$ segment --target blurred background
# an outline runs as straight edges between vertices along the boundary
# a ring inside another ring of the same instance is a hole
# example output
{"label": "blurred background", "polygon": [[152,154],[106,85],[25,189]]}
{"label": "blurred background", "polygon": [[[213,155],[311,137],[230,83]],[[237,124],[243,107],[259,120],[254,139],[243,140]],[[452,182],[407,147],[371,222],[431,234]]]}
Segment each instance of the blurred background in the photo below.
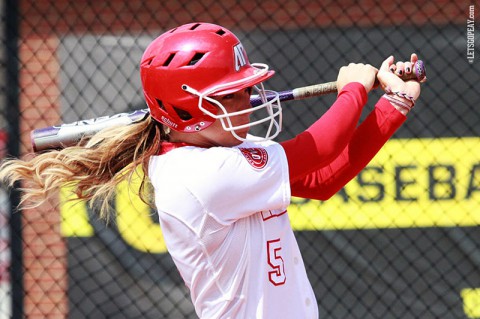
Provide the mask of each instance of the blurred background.
{"label": "blurred background", "polygon": [[[479,2],[459,0],[349,1],[259,0],[137,1],[1,0],[0,34],[0,156],[31,157],[30,131],[38,128],[145,108],[139,77],[139,60],[148,43],[162,33],[181,24],[195,21],[216,23],[228,28],[240,38],[252,62],[265,62],[278,73],[264,85],[269,89],[282,90],[335,80],[340,67],[351,62],[368,63],[378,67],[389,54],[406,61],[414,51],[426,62],[428,80],[416,105],[403,126],[364,170],[333,198],[325,202],[293,199],[289,213],[316,296],[321,318],[480,318],[480,62],[478,25],[480,10]],[[67,187],[54,194],[48,203],[36,209],[18,209],[21,184],[14,190],[0,190],[0,318],[196,318],[188,293],[165,247],[155,212],[130,195],[127,185],[119,185],[115,202],[116,219],[106,226],[85,203],[64,202],[71,196]],[[307,127],[323,114],[334,101],[335,95],[284,103],[284,129],[278,140],[290,138]],[[372,91],[363,117],[371,111],[381,93]]]}

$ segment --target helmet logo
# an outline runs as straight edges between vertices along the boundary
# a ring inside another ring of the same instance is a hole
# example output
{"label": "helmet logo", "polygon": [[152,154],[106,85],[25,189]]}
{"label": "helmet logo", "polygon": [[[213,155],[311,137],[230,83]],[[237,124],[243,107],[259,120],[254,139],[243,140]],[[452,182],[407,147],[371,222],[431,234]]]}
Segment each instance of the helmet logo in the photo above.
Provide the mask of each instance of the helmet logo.
{"label": "helmet logo", "polygon": [[241,43],[236,44],[233,49],[234,51],[234,56],[235,70],[238,71],[239,71],[241,67],[245,66],[247,63],[247,57],[246,52]]}
{"label": "helmet logo", "polygon": [[162,115],[161,118],[161,122],[166,125],[174,129],[177,128],[178,124],[174,123],[173,121],[166,117]]}

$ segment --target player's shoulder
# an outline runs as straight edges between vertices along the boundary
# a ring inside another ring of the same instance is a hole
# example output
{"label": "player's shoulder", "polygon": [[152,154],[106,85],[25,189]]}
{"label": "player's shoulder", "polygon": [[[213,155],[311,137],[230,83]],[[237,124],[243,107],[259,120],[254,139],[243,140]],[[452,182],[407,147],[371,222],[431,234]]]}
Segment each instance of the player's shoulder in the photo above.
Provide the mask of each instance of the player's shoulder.
{"label": "player's shoulder", "polygon": [[159,155],[153,156],[150,160],[150,166],[161,167],[166,168],[170,171],[180,170],[185,172],[199,169],[206,170],[210,167],[213,169],[221,163],[225,161],[236,152],[233,148],[219,147],[214,147],[206,148],[188,145],[184,145],[184,146],[173,148]]}
{"label": "player's shoulder", "polygon": [[247,137],[247,141],[243,142],[242,144],[246,146],[249,145],[254,145],[262,147],[268,147],[274,145],[278,145],[278,142],[277,142],[273,140],[264,140],[260,137],[248,134]]}
{"label": "player's shoulder", "polygon": [[234,147],[215,147],[205,148],[188,145],[173,148],[167,152],[157,156],[153,156],[150,164],[157,166],[167,166],[171,169],[194,170],[200,168],[208,171],[209,169],[216,170],[221,166],[228,166],[239,167],[240,163],[246,159],[262,157],[267,158],[277,157],[283,149],[277,142],[271,141],[246,141]]}
{"label": "player's shoulder", "polygon": [[250,135],[248,135],[248,140],[234,147],[234,149],[238,150],[249,149],[264,149],[268,152],[274,152],[276,148],[281,148],[280,144],[278,142],[271,140],[261,140],[259,137],[257,142],[257,137]]}
{"label": "player's shoulder", "polygon": [[257,141],[253,140],[249,140],[235,147],[237,149],[241,151],[242,152],[247,149],[257,149],[262,151],[263,152],[264,151],[272,156],[276,156],[280,155],[284,153],[283,148],[278,142],[271,140],[267,140],[263,141],[261,140]]}

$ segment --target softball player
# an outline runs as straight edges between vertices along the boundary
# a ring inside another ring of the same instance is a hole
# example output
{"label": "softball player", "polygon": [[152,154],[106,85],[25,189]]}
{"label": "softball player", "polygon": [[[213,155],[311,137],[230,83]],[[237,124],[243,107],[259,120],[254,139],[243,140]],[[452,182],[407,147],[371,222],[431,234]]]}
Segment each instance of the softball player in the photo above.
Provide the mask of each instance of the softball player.
{"label": "softball player", "polygon": [[[401,80],[396,74],[409,73],[417,58],[413,53],[410,61],[394,63],[394,57],[386,58],[379,70],[369,65],[351,64],[340,69],[337,80],[338,96],[331,108],[310,127],[293,139],[280,143],[271,140],[281,131],[281,107],[277,93],[265,90],[262,83],[275,74],[264,64],[250,63],[243,47],[234,34],[221,26],[205,23],[192,23],[170,30],[153,41],[144,52],[140,67],[143,90],[151,115],[146,121],[100,132],[84,144],[41,154],[29,161],[11,161],[2,166],[0,177],[11,182],[22,178],[33,181],[32,190],[27,190],[26,198],[30,200],[39,193],[46,193],[66,182],[76,181],[78,196],[84,200],[102,200],[101,215],[108,218],[108,202],[117,183],[130,176],[141,163],[154,189],[154,200],[167,247],[191,295],[196,312],[200,318],[319,318],[318,307],[290,222],[287,208],[292,196],[325,200],[337,192],[363,168],[402,124],[420,93],[420,83]],[[359,119],[376,78],[386,92],[366,119],[358,126]],[[263,98],[263,104],[252,108],[249,101],[252,92]],[[267,127],[260,136],[251,136],[248,131],[255,126]],[[268,116],[252,122],[249,116],[262,111]]]}

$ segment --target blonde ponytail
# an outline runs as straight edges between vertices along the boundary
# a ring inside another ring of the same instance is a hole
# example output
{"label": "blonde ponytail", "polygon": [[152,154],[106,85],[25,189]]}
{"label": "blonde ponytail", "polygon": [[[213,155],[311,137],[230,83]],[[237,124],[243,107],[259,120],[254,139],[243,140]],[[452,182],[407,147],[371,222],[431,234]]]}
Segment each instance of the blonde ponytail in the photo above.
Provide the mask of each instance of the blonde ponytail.
{"label": "blonde ponytail", "polygon": [[29,160],[11,159],[5,160],[0,167],[0,179],[11,188],[18,179],[28,182],[23,189],[22,205],[33,207],[38,206],[45,202],[52,190],[58,189],[63,186],[72,186],[76,195],[79,199],[89,201],[90,205],[99,204],[100,217],[108,219],[111,212],[110,202],[115,193],[115,188],[120,182],[131,179],[140,165],[144,173],[139,187],[136,191],[144,202],[151,204],[150,195],[147,188],[148,182],[148,162],[151,156],[156,154],[160,151],[162,139],[166,139],[163,127],[150,117],[141,122],[126,126],[121,126],[103,130],[79,145],[65,148],[61,150],[48,151],[37,155]]}

